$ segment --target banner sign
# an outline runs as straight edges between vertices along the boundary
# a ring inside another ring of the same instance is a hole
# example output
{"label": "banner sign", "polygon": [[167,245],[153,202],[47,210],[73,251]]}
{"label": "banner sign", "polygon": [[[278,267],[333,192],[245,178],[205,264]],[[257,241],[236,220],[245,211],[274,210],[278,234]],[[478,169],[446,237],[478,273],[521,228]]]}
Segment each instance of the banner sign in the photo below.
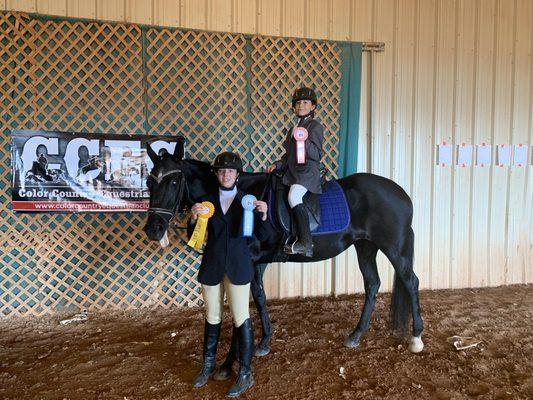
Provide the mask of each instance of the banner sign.
{"label": "banner sign", "polygon": [[18,130],[11,133],[12,141],[12,205],[14,211],[48,212],[67,212],[144,211],[148,209],[149,195],[146,185],[146,179],[153,166],[146,149],[149,144],[157,155],[163,148],[172,154],[177,142],[168,142],[157,137],[145,135],[125,135]]}

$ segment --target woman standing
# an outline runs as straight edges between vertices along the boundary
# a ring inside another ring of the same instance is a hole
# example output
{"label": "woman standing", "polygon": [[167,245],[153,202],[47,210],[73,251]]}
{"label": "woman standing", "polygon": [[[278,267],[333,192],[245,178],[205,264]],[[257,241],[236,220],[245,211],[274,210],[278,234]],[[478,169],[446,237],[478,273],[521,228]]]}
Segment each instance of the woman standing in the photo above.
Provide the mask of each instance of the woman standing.
{"label": "woman standing", "polygon": [[[202,293],[206,308],[206,317],[204,333],[203,367],[193,381],[193,387],[204,386],[215,371],[215,362],[217,346],[220,333],[224,294],[226,294],[238,338],[239,370],[237,379],[226,395],[236,397],[250,388],[254,383],[251,368],[251,363],[253,352],[253,328],[249,313],[249,303],[250,283],[254,274],[252,261],[248,246],[249,239],[242,236],[243,208],[241,204],[244,193],[237,189],[236,185],[239,174],[242,170],[242,162],[238,154],[225,151],[216,157],[212,167],[217,178],[219,186],[201,200],[214,204],[214,213],[207,223],[207,240],[197,280],[202,284]],[[260,240],[267,240],[271,232],[270,224],[267,220],[267,204],[262,201],[254,201],[254,234]],[[206,209],[200,202],[192,205],[189,226],[189,237],[198,218]]]}

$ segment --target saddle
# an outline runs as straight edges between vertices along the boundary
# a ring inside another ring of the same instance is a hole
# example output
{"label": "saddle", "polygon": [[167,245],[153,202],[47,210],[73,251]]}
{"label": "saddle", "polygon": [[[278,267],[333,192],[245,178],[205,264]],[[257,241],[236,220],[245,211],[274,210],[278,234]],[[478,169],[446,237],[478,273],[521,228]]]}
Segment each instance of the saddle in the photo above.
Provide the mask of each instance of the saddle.
{"label": "saddle", "polygon": [[[272,209],[273,213],[272,217],[274,217],[282,231],[290,235],[294,234],[295,225],[292,220],[292,215],[290,210],[290,206],[288,202],[288,197],[289,187],[283,184],[281,176],[274,175],[272,182],[272,188],[271,195],[273,195],[275,199],[271,199],[270,203],[275,205]],[[303,202],[308,212],[309,220],[309,225],[310,231],[316,230],[320,224],[321,218],[321,209],[318,195],[307,191],[303,198]]]}
{"label": "saddle", "polygon": [[[350,214],[348,205],[343,191],[339,184],[334,180],[326,181],[322,179],[322,194],[319,195],[307,192],[303,199],[309,215],[310,231],[313,236],[342,232],[348,227],[350,220]],[[288,193],[289,187],[283,184],[280,176],[273,175],[268,194],[269,212],[269,217],[275,229],[283,234],[285,238],[294,236],[295,225],[292,221],[292,217],[288,200]]]}

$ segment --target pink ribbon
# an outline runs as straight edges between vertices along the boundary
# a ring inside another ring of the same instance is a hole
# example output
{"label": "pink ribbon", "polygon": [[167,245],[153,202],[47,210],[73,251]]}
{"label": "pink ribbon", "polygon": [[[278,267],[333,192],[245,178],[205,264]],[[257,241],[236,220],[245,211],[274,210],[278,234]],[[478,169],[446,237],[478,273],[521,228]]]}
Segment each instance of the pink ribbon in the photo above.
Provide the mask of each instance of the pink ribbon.
{"label": "pink ribbon", "polygon": [[295,127],[293,130],[293,136],[296,141],[296,152],[297,164],[306,164],[306,158],[305,141],[308,137],[308,132],[305,128],[301,127]]}

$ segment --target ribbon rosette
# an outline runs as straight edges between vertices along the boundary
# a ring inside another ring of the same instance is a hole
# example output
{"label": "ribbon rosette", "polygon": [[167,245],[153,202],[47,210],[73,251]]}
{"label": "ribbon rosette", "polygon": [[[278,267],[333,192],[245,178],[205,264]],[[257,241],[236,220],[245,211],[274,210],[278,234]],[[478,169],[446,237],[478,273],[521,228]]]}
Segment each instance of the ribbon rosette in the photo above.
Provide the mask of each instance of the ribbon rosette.
{"label": "ribbon rosette", "polygon": [[210,202],[206,201],[201,203],[205,208],[204,212],[200,213],[197,220],[193,233],[190,240],[189,239],[188,245],[198,250],[203,246],[207,227],[208,219],[213,216],[215,210],[214,205]]}
{"label": "ribbon rosette", "polygon": [[255,196],[251,195],[244,195],[241,201],[241,204],[244,210],[243,214],[242,237],[253,237],[254,222],[254,218],[253,211],[255,207],[253,203],[257,200]]}
{"label": "ribbon rosette", "polygon": [[306,164],[306,158],[305,141],[308,137],[308,130],[302,127],[297,127],[293,129],[293,136],[296,141],[296,152],[297,164]]}

